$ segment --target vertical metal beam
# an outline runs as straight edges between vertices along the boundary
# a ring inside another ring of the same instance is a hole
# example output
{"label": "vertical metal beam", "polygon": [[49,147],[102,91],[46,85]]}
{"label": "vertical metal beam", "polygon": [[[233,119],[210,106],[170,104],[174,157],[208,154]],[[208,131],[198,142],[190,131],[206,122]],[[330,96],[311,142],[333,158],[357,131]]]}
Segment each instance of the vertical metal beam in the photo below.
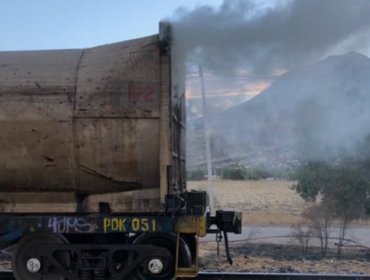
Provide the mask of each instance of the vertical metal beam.
{"label": "vertical metal beam", "polygon": [[205,137],[206,149],[207,171],[207,189],[209,197],[210,202],[209,200],[211,210],[211,214],[214,214],[215,211],[214,206],[213,184],[212,171],[212,162],[210,144],[210,137],[209,122],[208,117],[206,100],[205,85],[204,80],[203,69],[201,65],[199,65],[199,73],[201,84],[202,101],[203,113],[204,127]]}
{"label": "vertical metal beam", "polygon": [[161,22],[160,25],[160,34],[159,34],[161,46],[160,65],[160,81],[161,85],[160,96],[160,152],[159,160],[160,172],[160,200],[161,204],[165,203],[166,195],[172,192],[171,187],[169,189],[169,183],[168,178],[170,178],[169,174],[171,163],[171,122],[171,114],[172,110],[171,105],[171,69],[170,32],[170,26],[166,23]]}

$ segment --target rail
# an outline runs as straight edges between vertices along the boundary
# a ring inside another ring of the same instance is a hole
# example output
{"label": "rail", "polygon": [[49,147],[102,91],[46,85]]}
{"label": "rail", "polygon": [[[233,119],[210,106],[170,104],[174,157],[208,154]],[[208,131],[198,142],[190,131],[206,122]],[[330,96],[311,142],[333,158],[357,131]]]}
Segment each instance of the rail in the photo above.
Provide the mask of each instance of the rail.
{"label": "rail", "polygon": [[207,272],[203,272],[198,275],[197,280],[208,280],[206,279],[219,280],[231,279],[236,280],[246,280],[250,279],[257,280],[361,280],[370,279],[370,275],[351,275],[329,274],[315,274],[293,273],[237,273]]}
{"label": "rail", "polygon": [[[314,274],[292,273],[234,273],[212,272],[201,272],[195,280],[206,280],[210,279],[215,280],[226,280],[230,279],[235,280],[295,280],[366,280],[370,280],[370,275],[351,275],[329,274]],[[9,272],[0,272],[0,280],[14,280],[13,275]]]}
{"label": "rail", "polygon": [[14,279],[11,272],[0,272],[0,279],[3,280],[10,280]]}

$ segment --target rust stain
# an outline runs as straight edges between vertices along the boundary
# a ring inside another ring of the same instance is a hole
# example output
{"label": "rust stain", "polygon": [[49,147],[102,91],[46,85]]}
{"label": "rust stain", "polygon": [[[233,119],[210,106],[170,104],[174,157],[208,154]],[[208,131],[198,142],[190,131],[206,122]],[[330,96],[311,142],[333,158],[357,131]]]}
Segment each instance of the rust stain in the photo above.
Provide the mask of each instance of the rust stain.
{"label": "rust stain", "polygon": [[152,189],[159,189],[159,169],[160,75],[159,45],[152,43],[154,36],[137,41],[119,43],[85,50],[36,52],[0,53],[0,191],[16,192],[21,191],[65,191],[91,193]]}

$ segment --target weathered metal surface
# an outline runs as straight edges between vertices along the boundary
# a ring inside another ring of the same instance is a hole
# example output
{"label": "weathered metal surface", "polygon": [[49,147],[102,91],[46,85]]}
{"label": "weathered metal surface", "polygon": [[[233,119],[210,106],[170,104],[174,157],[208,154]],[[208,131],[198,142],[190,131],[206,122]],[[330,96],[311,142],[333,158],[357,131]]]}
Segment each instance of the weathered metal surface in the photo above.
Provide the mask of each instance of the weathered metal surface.
{"label": "weathered metal surface", "polygon": [[[160,131],[167,131],[170,126],[170,121],[160,122],[164,112],[169,114],[171,110],[165,111],[161,110],[161,106],[170,107],[168,99],[162,96],[170,96],[170,88],[168,84],[170,80],[170,60],[161,58],[162,54],[157,36],[150,37],[83,50],[16,52],[0,52],[0,192],[39,191],[67,191],[87,193],[104,193],[114,191],[137,191],[151,189],[149,199],[159,203],[160,193],[160,153],[165,153],[160,148]],[[164,148],[171,154],[171,140]],[[172,163],[168,159],[165,164]]]}
{"label": "weathered metal surface", "polygon": [[0,212],[13,213],[41,212],[76,212],[75,193],[58,193],[56,196],[55,193],[37,193],[27,192],[17,193],[14,192],[10,193],[0,193]]}
{"label": "weathered metal surface", "polygon": [[[77,207],[76,202],[75,193],[63,193],[59,192],[57,195],[53,192],[42,193],[38,192],[24,192],[18,193],[12,192],[10,193],[0,193],[0,212],[15,213],[41,213],[45,212],[52,213],[74,213]],[[136,211],[145,212],[157,212],[163,210],[160,201],[158,193],[158,188],[152,189],[141,189],[129,191],[100,194],[95,194],[89,195],[84,204],[87,211],[92,212],[99,212],[99,202],[110,203],[110,209],[114,212],[127,212]]]}

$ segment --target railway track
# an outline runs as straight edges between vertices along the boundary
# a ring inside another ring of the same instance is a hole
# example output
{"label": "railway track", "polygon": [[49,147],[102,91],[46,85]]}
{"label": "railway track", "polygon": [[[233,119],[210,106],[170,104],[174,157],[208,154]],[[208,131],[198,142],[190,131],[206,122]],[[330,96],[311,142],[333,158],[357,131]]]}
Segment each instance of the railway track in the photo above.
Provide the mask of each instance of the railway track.
{"label": "railway track", "polygon": [[10,279],[8,280],[15,279],[11,276],[13,275],[9,272],[0,272],[0,278],[1,280]]}
{"label": "railway track", "polygon": [[197,280],[209,280],[207,279],[218,280],[230,279],[237,280],[297,280],[356,280],[361,280],[370,279],[370,275],[345,275],[323,274],[314,274],[292,273],[219,273],[221,272],[213,273],[203,272],[198,275]]}
{"label": "railway track", "polygon": [[[314,274],[292,273],[231,273],[213,272],[215,273],[207,272],[201,272],[195,280],[206,280],[210,279],[215,280],[226,280],[230,279],[235,280],[366,280],[370,280],[370,275],[346,275],[324,274]],[[10,272],[0,272],[0,280],[14,280]]]}

